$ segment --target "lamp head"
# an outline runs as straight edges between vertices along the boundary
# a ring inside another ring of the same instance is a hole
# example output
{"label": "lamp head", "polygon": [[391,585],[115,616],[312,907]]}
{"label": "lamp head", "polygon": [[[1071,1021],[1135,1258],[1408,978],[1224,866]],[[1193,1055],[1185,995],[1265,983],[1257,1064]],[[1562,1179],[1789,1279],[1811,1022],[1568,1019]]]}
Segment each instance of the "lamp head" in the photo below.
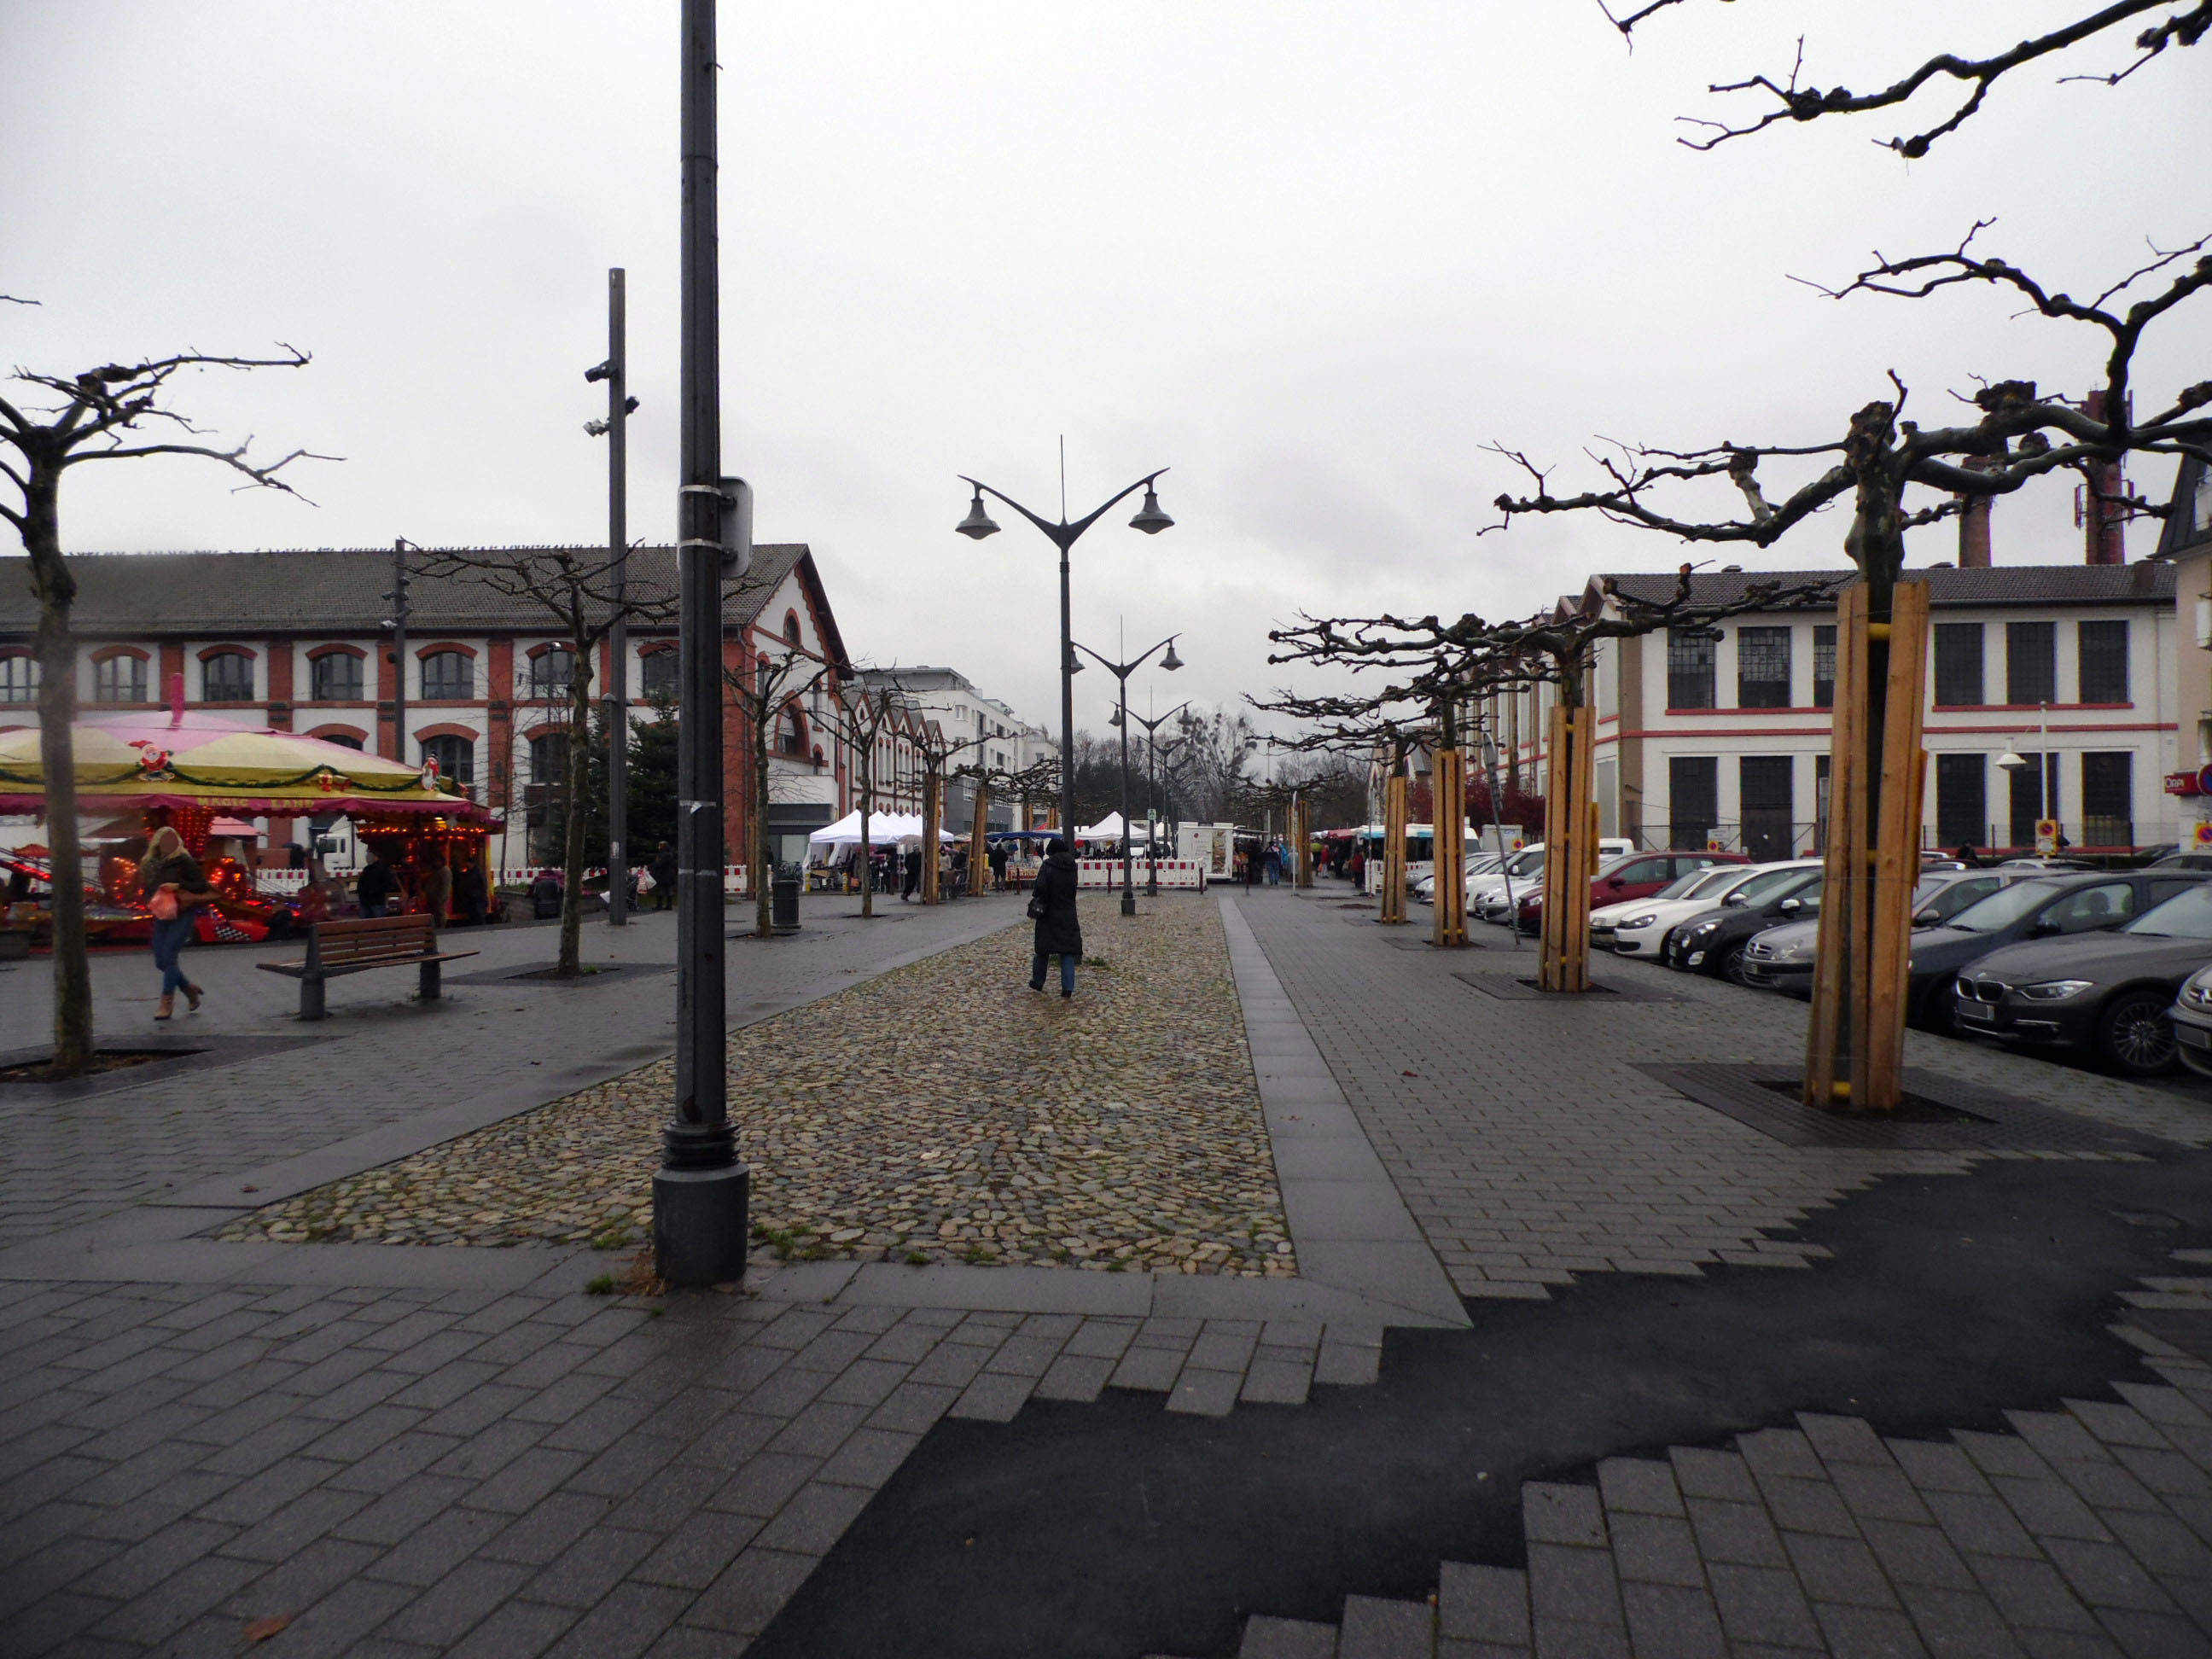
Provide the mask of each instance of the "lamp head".
{"label": "lamp head", "polygon": [[1176,651],[1172,636],[1169,642],[1166,653],[1161,662],[1161,667],[1167,672],[1176,672],[1184,665]]}
{"label": "lamp head", "polygon": [[611,362],[603,362],[584,372],[587,382],[596,383],[608,379],[611,372]]}
{"label": "lamp head", "polygon": [[1159,507],[1155,488],[1147,484],[1143,506],[1129,522],[1131,527],[1139,529],[1147,534],[1155,534],[1174,525],[1174,520]]}
{"label": "lamp head", "polygon": [[1067,650],[1066,659],[1066,672],[1071,676],[1084,671],[1085,665],[1079,653],[1071,643]]}
{"label": "lamp head", "polygon": [[1107,723],[1111,727],[1119,728],[1124,724],[1121,709],[1117,707],[1109,716]]}
{"label": "lamp head", "polygon": [[997,532],[1000,527],[986,513],[979,488],[974,495],[969,513],[955,528],[957,532],[973,539],[980,540]]}
{"label": "lamp head", "polygon": [[2021,769],[2031,765],[2026,758],[2008,748],[1996,760],[1995,763],[1998,768],[2010,771]]}

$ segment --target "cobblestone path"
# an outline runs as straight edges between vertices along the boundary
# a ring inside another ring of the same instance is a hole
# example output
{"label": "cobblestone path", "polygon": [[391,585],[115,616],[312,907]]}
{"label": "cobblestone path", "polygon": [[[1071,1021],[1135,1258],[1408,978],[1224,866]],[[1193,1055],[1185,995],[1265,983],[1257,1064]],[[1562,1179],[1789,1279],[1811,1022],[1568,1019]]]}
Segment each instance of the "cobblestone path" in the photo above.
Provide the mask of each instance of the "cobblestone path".
{"label": "cobblestone path", "polygon": [[[1085,917],[1091,956],[1074,1000],[1028,991],[1029,929],[1025,924],[955,948],[732,1035],[727,1054],[743,1146],[755,1167],[756,1230],[789,1257],[1005,1263],[1288,1277],[1296,1272],[1217,907],[1194,899],[1124,919],[1096,904]],[[648,1212],[659,1124],[672,1093],[671,1062],[662,1061],[412,1157],[254,1212],[223,1231],[222,1239],[497,1245],[636,1242]]]}

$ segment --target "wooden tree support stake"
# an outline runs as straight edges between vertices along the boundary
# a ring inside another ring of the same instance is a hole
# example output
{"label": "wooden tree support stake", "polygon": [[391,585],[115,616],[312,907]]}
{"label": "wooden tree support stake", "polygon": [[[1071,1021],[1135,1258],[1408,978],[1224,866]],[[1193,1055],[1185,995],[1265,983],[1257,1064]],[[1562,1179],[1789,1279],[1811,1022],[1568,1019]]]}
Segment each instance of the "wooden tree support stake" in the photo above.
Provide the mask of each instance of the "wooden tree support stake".
{"label": "wooden tree support stake", "polygon": [[1406,846],[1408,820],[1408,781],[1401,771],[1394,770],[1384,786],[1384,830],[1379,921],[1385,924],[1403,924],[1407,920],[1407,872]]}
{"label": "wooden tree support stake", "polygon": [[1463,947],[1468,944],[1465,908],[1464,847],[1465,814],[1464,755],[1457,749],[1439,749],[1434,752],[1432,782],[1433,842],[1435,863],[1433,943],[1439,947]]}
{"label": "wooden tree support stake", "polygon": [[1594,775],[1595,710],[1561,703],[1549,710],[1540,987],[1546,991],[1581,992],[1590,989],[1589,965],[1590,887],[1597,849]]}

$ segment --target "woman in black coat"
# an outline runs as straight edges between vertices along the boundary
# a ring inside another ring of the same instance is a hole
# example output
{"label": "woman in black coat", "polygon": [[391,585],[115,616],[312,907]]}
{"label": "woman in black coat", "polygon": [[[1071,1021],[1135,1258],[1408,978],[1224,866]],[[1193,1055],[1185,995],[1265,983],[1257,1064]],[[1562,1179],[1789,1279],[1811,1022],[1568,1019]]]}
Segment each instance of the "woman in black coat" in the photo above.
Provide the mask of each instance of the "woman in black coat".
{"label": "woman in black coat", "polygon": [[1065,841],[1056,838],[1048,842],[1046,857],[1036,876],[1029,912],[1035,918],[1033,969],[1030,985],[1033,991],[1043,990],[1048,956],[1059,956],[1062,998],[1073,997],[1077,964],[1084,950],[1077,908],[1078,873],[1076,864]]}

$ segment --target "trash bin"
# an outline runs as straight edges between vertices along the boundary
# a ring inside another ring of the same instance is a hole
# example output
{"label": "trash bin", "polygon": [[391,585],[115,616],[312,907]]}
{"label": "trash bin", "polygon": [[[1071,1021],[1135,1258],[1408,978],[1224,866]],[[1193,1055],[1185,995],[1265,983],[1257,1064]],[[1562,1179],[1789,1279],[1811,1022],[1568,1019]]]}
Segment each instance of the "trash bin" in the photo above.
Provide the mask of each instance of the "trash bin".
{"label": "trash bin", "polygon": [[799,930],[799,903],[801,878],[796,866],[778,866],[771,883],[771,927],[773,933],[780,935],[794,933]]}

